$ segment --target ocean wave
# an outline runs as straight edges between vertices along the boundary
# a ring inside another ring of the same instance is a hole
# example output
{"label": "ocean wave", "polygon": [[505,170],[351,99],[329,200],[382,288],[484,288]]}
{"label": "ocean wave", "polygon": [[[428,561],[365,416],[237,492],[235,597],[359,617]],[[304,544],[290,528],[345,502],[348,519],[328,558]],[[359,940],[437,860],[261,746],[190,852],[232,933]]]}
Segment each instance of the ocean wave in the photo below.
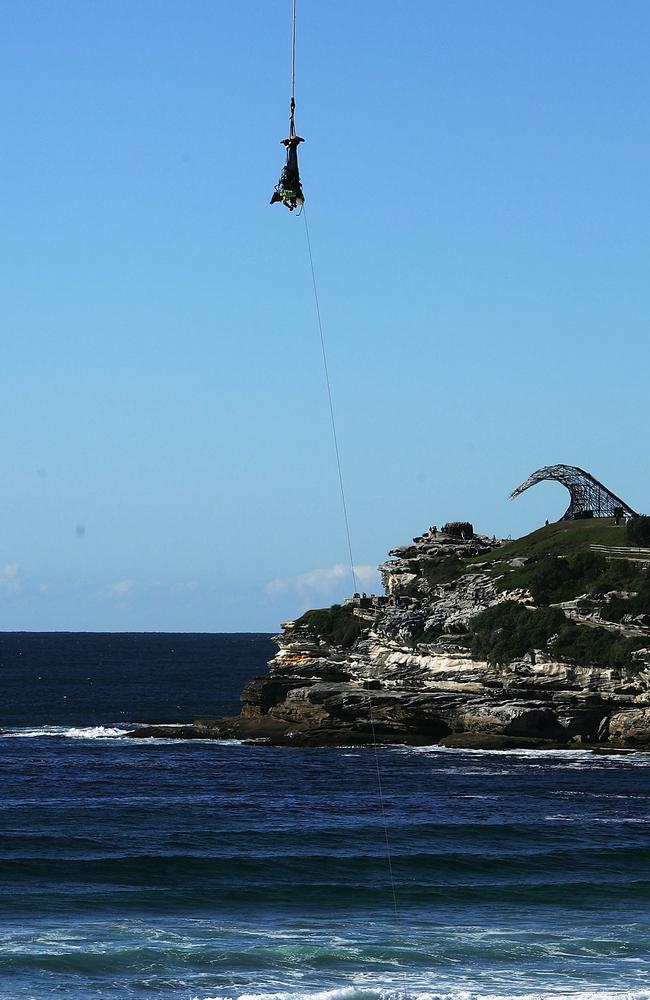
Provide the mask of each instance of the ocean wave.
{"label": "ocean wave", "polygon": [[446,990],[438,991],[371,988],[350,986],[336,989],[316,991],[287,991],[232,994],[214,994],[209,997],[194,996],[192,1000],[650,1000],[650,991],[646,989],[618,990],[605,989],[595,990],[558,991],[552,987],[547,991],[508,993],[470,989]]}
{"label": "ocean wave", "polygon": [[126,733],[133,727],[129,725],[119,726],[105,726],[104,725],[85,727],[45,726],[34,728],[20,728],[2,734],[2,738],[27,738],[56,737],[74,739],[103,739],[125,737]]}
{"label": "ocean wave", "polygon": [[[388,997],[397,998],[398,993],[386,994],[377,990],[358,988],[353,986],[308,993],[295,992],[265,993],[247,993],[238,995],[237,1000],[388,1000]],[[214,998],[205,998],[205,1000],[224,1000],[224,997]]]}
{"label": "ocean wave", "polygon": [[546,757],[552,759],[568,757],[594,759],[592,751],[580,748],[563,748],[559,749],[533,748],[490,749],[453,747],[434,744],[421,746],[412,746],[401,744],[398,749],[410,753],[423,754],[438,753],[444,755],[456,756],[460,755],[495,756],[499,758],[518,756],[529,757]]}
{"label": "ocean wave", "polygon": [[650,753],[632,750],[619,754],[595,754],[592,749],[572,748],[550,749],[527,748],[499,749],[481,749],[439,746],[441,745],[411,746],[403,745],[387,747],[394,752],[428,757],[455,758],[487,758],[502,762],[508,766],[493,772],[488,772],[482,768],[473,773],[480,774],[502,774],[511,773],[511,765],[518,762],[526,763],[528,770],[532,767],[566,767],[578,769],[589,768],[609,768],[625,766],[640,766],[647,767],[650,763]]}
{"label": "ocean wave", "polygon": [[[167,744],[172,740],[176,743],[187,743],[227,745],[242,745],[242,741],[231,739],[194,739],[188,740],[172,737],[168,739],[160,738],[150,738],[136,743],[126,734],[145,724],[142,723],[126,723],[112,726],[102,725],[84,727],[66,726],[43,726],[35,728],[26,727],[12,730],[1,734],[0,739],[17,739],[56,738],[78,740],[123,740],[134,746],[149,746],[159,744]],[[183,724],[172,724],[164,723],[165,727],[170,729],[182,728]]]}

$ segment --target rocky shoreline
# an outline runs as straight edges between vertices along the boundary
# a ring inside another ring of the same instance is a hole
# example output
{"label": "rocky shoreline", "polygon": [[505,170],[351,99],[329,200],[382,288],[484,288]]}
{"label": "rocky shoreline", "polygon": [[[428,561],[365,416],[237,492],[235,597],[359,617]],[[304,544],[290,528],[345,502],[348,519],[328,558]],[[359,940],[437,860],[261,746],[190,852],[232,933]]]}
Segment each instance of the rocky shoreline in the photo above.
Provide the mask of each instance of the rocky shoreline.
{"label": "rocky shoreline", "polygon": [[[534,597],[538,557],[510,557],[512,545],[474,534],[471,525],[447,525],[445,530],[433,529],[391,552],[392,558],[380,567],[386,594],[376,599],[357,594],[342,606],[308,613],[299,620],[285,623],[267,675],[250,680],[241,695],[242,707],[239,717],[199,720],[185,727],[145,727],[128,734],[134,737],[263,740],[274,745],[309,746],[386,744],[431,745],[475,749],[592,749],[598,753],[650,749],[650,630],[643,620],[613,624],[605,618],[609,596],[589,594],[540,608]],[[570,618],[571,605],[583,610],[588,605],[589,622],[577,626]],[[496,654],[506,640],[515,642],[516,655],[506,661]],[[592,642],[598,662],[584,662],[585,635]],[[521,619],[531,637],[508,634]],[[545,642],[539,639],[541,621],[552,622]],[[587,528],[567,529],[567,545],[580,530],[588,541]],[[527,566],[532,588],[508,585],[521,583]],[[593,572],[605,573],[600,563],[593,562]],[[574,655],[558,656],[558,649],[567,649]],[[549,543],[557,536],[548,531]]]}

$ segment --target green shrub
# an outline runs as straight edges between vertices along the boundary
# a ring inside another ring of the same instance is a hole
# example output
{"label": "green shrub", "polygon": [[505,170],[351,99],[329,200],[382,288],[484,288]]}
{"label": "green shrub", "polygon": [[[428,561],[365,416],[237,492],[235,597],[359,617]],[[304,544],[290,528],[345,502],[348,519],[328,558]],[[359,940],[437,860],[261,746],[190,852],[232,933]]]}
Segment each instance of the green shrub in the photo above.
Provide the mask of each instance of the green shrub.
{"label": "green shrub", "polygon": [[327,609],[318,609],[308,611],[297,620],[296,624],[307,626],[316,634],[330,644],[346,648],[352,646],[362,633],[364,629],[368,627],[368,623],[364,623],[350,608],[336,604]]}
{"label": "green shrub", "polygon": [[547,604],[556,599],[556,595],[566,590],[572,578],[571,568],[568,559],[554,555],[546,555],[532,568],[528,580],[528,588],[537,604]]}
{"label": "green shrub", "polygon": [[647,644],[647,640],[639,638],[627,638],[602,628],[594,628],[571,622],[559,608],[542,608],[530,610],[515,602],[503,602],[479,614],[468,623],[472,655],[475,659],[483,659],[493,664],[504,664],[520,658],[535,649],[544,649],[552,656],[586,665],[620,666],[633,664],[631,653]]}
{"label": "green shrub", "polygon": [[643,571],[637,563],[623,559],[612,559],[607,561],[607,569],[591,588],[592,596],[601,597],[608,591],[621,589],[630,590],[637,590],[643,575]]}
{"label": "green shrub", "polygon": [[626,531],[628,544],[636,546],[645,546],[650,545],[650,517],[646,516],[641,516],[632,518],[627,521]]}
{"label": "green shrub", "polygon": [[471,644],[472,656],[477,659],[483,659],[493,664],[504,664],[521,657],[536,648],[545,648],[551,636],[557,633],[567,620],[563,612],[554,608],[544,608],[531,611],[518,602],[507,601],[487,609],[468,622],[468,637]]}
{"label": "green shrub", "polygon": [[603,556],[585,549],[568,558],[554,554],[548,554],[518,571],[516,585],[528,587],[536,604],[543,605],[570,600],[584,593],[598,596],[612,589],[636,589],[640,574],[638,564],[625,560],[608,560]]}
{"label": "green shrub", "polygon": [[551,652],[557,655],[559,659],[568,659],[584,665],[623,666],[632,664],[631,652],[647,644],[646,640],[628,638],[603,628],[595,628],[571,624],[560,630],[556,640],[552,643]]}
{"label": "green shrub", "polygon": [[602,613],[604,618],[613,622],[620,622],[625,614],[635,615],[644,614],[650,614],[650,575],[646,572],[636,581],[633,588],[637,595],[629,598],[614,598],[603,606]]}

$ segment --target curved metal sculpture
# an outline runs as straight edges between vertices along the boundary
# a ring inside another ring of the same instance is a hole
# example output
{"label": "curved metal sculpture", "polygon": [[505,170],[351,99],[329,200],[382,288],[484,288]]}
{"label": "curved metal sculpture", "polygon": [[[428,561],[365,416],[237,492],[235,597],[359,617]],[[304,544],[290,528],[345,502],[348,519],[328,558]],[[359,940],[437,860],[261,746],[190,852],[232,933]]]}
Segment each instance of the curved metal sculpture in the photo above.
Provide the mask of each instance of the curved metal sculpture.
{"label": "curved metal sculpture", "polygon": [[561,520],[594,517],[634,517],[639,516],[629,505],[610,491],[600,482],[581,468],[564,465],[556,465],[539,469],[511,493],[509,499],[513,499],[537,483],[548,480],[558,481],[568,489],[571,498],[569,506]]}

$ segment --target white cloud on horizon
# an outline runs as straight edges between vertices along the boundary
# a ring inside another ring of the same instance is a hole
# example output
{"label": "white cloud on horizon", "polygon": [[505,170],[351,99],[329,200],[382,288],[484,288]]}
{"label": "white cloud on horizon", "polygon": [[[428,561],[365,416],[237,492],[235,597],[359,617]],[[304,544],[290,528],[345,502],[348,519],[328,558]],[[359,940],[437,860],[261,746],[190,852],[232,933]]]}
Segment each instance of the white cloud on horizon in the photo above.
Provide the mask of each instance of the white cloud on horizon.
{"label": "white cloud on horizon", "polygon": [[136,587],[136,582],[132,579],[124,579],[109,585],[105,588],[104,594],[110,600],[112,600],[117,608],[122,609],[126,607],[130,598],[132,597]]}
{"label": "white cloud on horizon", "polygon": [[[287,594],[294,594],[299,597],[305,597],[309,595],[318,595],[322,597],[330,597],[343,591],[351,593],[352,589],[351,573],[349,565],[338,563],[330,567],[315,568],[294,577],[284,578],[275,578],[267,583],[265,589],[268,596],[272,598],[277,598]],[[371,565],[354,565],[358,586],[371,585],[375,586],[379,579],[376,568]]]}
{"label": "white cloud on horizon", "polygon": [[0,588],[10,593],[15,593],[22,589],[22,582],[20,578],[20,568],[18,563],[5,563],[0,570]]}

